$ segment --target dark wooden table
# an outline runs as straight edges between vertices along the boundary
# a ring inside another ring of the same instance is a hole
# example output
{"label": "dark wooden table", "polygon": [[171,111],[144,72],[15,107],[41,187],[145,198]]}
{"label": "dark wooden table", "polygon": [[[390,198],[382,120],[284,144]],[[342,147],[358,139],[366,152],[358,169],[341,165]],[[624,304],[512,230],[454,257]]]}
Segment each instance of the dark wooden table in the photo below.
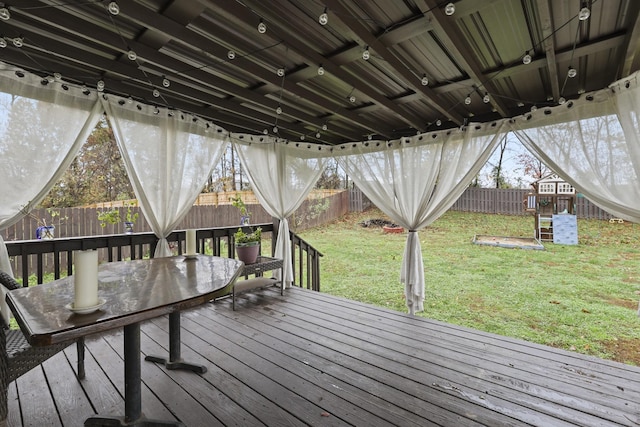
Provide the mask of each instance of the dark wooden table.
{"label": "dark wooden table", "polygon": [[[196,306],[232,291],[233,284],[243,270],[243,262],[232,259],[199,255],[190,260],[182,256],[100,264],[98,276],[98,297],[106,300],[105,306],[93,313],[80,315],[71,312],[66,306],[73,301],[74,285],[72,276],[41,285],[12,291],[7,295],[7,300],[23,333],[32,345],[49,345],[120,327],[124,327],[125,416],[97,416],[86,419],[85,426],[119,426],[181,425],[179,423],[145,419],[141,413],[140,321],[170,314],[170,356],[167,368],[183,368],[179,348],[179,311]],[[188,369],[199,371],[196,365],[186,364]]]}

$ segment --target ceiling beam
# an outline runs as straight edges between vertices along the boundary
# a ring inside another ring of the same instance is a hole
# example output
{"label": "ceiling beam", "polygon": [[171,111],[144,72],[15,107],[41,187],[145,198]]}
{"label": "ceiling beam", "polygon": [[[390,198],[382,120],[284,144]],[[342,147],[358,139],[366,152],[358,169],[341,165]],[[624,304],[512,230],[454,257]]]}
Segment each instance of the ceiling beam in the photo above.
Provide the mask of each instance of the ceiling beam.
{"label": "ceiling beam", "polygon": [[[289,15],[286,10],[279,9],[279,3],[274,3],[251,0],[244,1],[245,7],[236,2],[225,4],[226,11],[231,13],[248,25],[254,25],[256,18],[254,11],[270,22],[277,24],[272,32],[283,41],[286,46],[295,52],[306,61],[308,66],[317,66],[322,64],[326,71],[352,88],[362,93],[372,101],[383,107],[399,120],[416,129],[424,128],[424,119],[417,116],[412,112],[402,106],[395,103],[386,96],[375,90],[354,75],[342,69],[340,64],[336,64],[328,57],[310,48],[302,38],[303,30],[298,31],[294,37],[284,32],[277,33],[277,26],[290,27],[294,24],[305,25],[304,23],[295,23],[287,20]],[[210,3],[210,0],[198,0],[202,2]]]}
{"label": "ceiling beam", "polygon": [[557,67],[557,60],[555,52],[555,45],[553,35],[553,27],[550,8],[549,7],[549,0],[538,0],[536,2],[541,23],[541,27],[547,64],[548,76],[551,87],[551,92],[555,102],[561,97]]}
{"label": "ceiling beam", "polygon": [[[437,0],[419,0],[418,4],[422,3],[425,9],[429,10],[428,14],[433,17],[433,23],[437,37],[444,44],[469,76],[474,80],[476,89],[484,88],[483,92],[494,93],[500,93],[492,80],[484,79],[482,68],[478,62],[474,53],[467,42],[463,39],[457,30],[457,26],[452,24],[455,17],[446,16]],[[489,101],[495,110],[503,117],[508,117],[508,110],[503,101],[498,97],[492,96]]]}
{"label": "ceiling beam", "polygon": [[[355,35],[361,39],[390,65],[394,71],[405,79],[405,83],[414,91],[420,93],[424,96],[424,101],[445,117],[451,120],[458,125],[463,124],[463,118],[460,116],[451,112],[450,109],[438,101],[437,95],[432,89],[427,86],[423,86],[420,82],[421,76],[417,75],[411,70],[393,53],[385,46],[378,42],[377,38],[365,27],[361,19],[356,19],[351,11],[346,9],[338,0],[325,0],[326,4],[332,11],[337,12],[336,16],[353,31]],[[418,129],[424,130],[425,124]]]}
{"label": "ceiling beam", "polygon": [[631,29],[627,33],[624,44],[623,63],[616,76],[618,79],[623,78],[629,75],[640,68],[640,2],[632,1],[628,3],[628,15],[627,19]]}

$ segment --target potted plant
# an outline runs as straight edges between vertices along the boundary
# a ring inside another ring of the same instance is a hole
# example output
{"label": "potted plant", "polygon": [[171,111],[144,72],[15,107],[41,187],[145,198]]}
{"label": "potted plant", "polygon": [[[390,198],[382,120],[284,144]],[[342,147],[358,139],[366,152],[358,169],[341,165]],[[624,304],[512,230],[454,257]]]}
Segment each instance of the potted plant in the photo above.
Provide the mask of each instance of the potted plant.
{"label": "potted plant", "polygon": [[125,234],[129,234],[133,233],[133,227],[135,222],[139,216],[138,212],[133,212],[132,207],[136,205],[133,203],[125,203],[124,206],[127,209],[124,213],[124,220],[121,219],[121,211],[117,208],[112,208],[108,210],[102,210],[98,212],[98,219],[102,228],[106,227],[107,224],[117,224],[122,221],[124,225]]}
{"label": "potted plant", "polygon": [[232,205],[240,210],[241,217],[240,221],[240,225],[249,225],[250,221],[250,217],[251,213],[248,211],[246,205],[238,193],[236,196],[231,198]]}
{"label": "potted plant", "polygon": [[245,232],[242,228],[238,228],[238,230],[234,235],[237,257],[246,264],[252,264],[256,262],[260,250],[261,234],[261,227],[254,229],[250,226],[250,232]]}

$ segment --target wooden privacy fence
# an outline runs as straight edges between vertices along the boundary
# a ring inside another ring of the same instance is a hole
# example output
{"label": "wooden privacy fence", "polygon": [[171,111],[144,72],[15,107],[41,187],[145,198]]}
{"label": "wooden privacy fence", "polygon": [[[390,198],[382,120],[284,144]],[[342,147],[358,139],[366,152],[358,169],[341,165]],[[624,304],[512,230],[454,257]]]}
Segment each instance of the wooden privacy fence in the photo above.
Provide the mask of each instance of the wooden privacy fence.
{"label": "wooden privacy fence", "polygon": [[[5,241],[26,240],[35,239],[36,230],[43,221],[50,225],[55,225],[54,236],[58,238],[120,234],[124,233],[123,224],[108,224],[103,229],[98,220],[98,213],[104,209],[112,208],[81,207],[55,209],[56,214],[53,218],[49,210],[43,209],[36,209],[17,223],[0,232]],[[290,221],[292,230],[297,231],[323,224],[345,215],[348,211],[348,192],[342,191],[323,198],[308,198],[292,216]],[[225,227],[239,225],[240,214],[237,208],[229,204],[216,205],[194,205],[186,216],[175,229]],[[250,221],[255,224],[273,222],[273,218],[258,204],[247,204],[248,211],[251,212]],[[134,226],[134,232],[150,232],[151,229],[138,206],[130,208],[135,212],[140,212],[138,219]],[[34,218],[40,219],[40,223]]]}
{"label": "wooden privacy fence", "polygon": [[[469,187],[450,209],[456,211],[514,215],[520,215],[531,214],[524,211],[523,206],[523,202],[531,191],[526,189],[496,189]],[[576,196],[576,213],[578,218],[593,219],[609,219],[613,216],[580,195]]]}

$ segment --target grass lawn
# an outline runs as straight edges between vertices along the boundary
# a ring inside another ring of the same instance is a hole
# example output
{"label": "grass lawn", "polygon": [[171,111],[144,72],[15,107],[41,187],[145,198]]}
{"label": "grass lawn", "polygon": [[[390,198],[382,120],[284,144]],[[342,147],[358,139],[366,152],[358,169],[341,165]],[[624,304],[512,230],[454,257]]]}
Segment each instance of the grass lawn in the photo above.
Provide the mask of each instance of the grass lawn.
{"label": "grass lawn", "polygon": [[[419,232],[424,260],[426,288],[425,309],[421,316],[622,362],[640,365],[640,319],[637,314],[640,291],[640,225],[628,223],[621,224],[595,220],[578,220],[579,246],[544,244],[545,250],[528,250],[476,245],[471,243],[474,235],[533,237],[534,221],[533,216],[509,216],[448,212],[430,226]],[[327,293],[400,311],[406,311],[399,275],[406,234],[384,234],[381,228],[362,228],[358,222],[373,218],[387,218],[375,209],[357,214],[351,214],[333,223],[300,232],[301,236],[324,254],[321,263],[321,290]]]}

